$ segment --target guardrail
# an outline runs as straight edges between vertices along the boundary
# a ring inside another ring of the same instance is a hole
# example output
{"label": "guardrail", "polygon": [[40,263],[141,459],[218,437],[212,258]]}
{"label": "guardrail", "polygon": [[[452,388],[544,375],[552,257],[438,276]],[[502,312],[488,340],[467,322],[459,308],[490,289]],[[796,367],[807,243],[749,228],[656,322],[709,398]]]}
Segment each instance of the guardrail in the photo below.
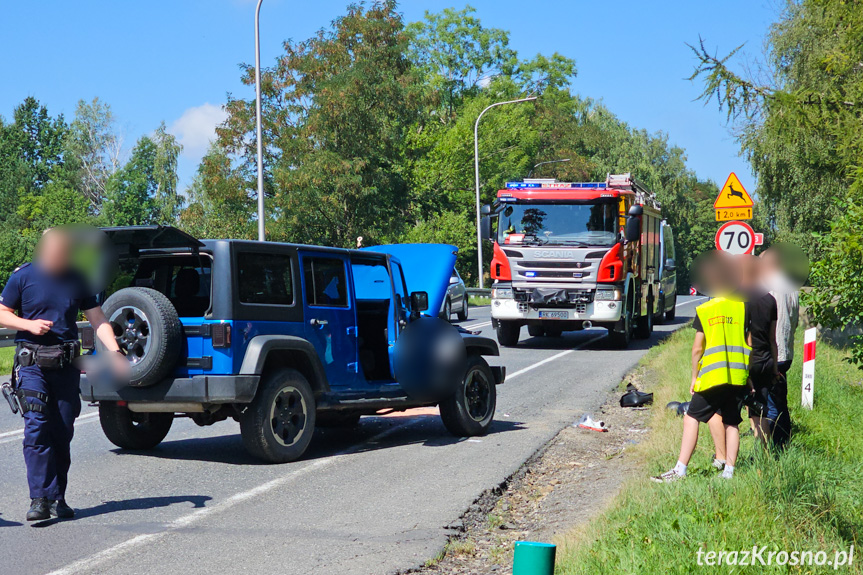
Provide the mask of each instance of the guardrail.
{"label": "guardrail", "polygon": [[484,297],[491,297],[491,289],[486,288],[482,289],[478,288],[465,288],[468,295]]}
{"label": "guardrail", "polygon": [[[0,328],[0,348],[9,347],[15,346],[15,339],[17,332],[17,330],[2,328]],[[89,322],[77,322],[78,329],[89,326]]]}

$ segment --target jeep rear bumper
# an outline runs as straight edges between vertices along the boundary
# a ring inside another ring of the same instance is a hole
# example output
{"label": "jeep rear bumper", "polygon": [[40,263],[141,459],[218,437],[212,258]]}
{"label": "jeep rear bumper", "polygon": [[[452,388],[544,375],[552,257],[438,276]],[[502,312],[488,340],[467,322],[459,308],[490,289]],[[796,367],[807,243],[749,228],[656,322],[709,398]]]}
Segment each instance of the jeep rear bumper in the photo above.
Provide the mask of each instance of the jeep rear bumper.
{"label": "jeep rear bumper", "polygon": [[81,381],[81,398],[86,401],[165,402],[188,402],[212,404],[250,403],[254,397],[261,377],[257,375],[199,376],[169,379],[153,386],[136,388],[130,387],[123,387],[117,390],[90,382],[82,374]]}

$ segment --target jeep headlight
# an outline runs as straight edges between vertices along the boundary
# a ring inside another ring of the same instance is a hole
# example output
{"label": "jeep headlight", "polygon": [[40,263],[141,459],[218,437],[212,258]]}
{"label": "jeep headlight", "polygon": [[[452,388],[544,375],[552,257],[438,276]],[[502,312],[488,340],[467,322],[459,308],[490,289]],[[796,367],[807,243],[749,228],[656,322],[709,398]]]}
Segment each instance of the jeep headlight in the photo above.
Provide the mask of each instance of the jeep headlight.
{"label": "jeep headlight", "polygon": [[619,301],[622,297],[621,290],[617,289],[612,290],[610,289],[598,289],[595,294],[595,301]]}
{"label": "jeep headlight", "polygon": [[510,287],[505,288],[501,287],[502,288],[492,288],[491,295],[493,299],[513,299],[513,289]]}

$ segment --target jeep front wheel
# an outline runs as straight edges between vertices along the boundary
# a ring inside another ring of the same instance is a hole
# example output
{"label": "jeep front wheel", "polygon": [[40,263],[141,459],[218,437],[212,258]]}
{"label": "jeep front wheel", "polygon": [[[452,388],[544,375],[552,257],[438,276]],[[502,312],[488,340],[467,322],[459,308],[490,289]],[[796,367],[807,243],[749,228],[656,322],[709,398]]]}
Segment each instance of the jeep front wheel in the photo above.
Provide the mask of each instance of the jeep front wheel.
{"label": "jeep front wheel", "polygon": [[172,425],[174,413],[136,413],[131,411],[125,406],[121,406],[114,402],[99,402],[99,415],[101,427],[109,441],[118,447],[131,450],[148,450],[157,446],[167,435]]}
{"label": "jeep front wheel", "polygon": [[311,387],[305,377],[296,370],[284,368],[276,370],[264,376],[255,398],[240,418],[242,440],[248,452],[254,456],[271,463],[286,463],[298,459],[303,455],[310,443],[314,432],[316,416],[314,396]]}
{"label": "jeep front wheel", "polygon": [[485,435],[492,423],[496,406],[496,392],[494,376],[486,361],[480,356],[471,354],[468,358],[467,368],[464,376],[455,393],[439,404],[441,418],[448,431],[454,435],[459,437]]}

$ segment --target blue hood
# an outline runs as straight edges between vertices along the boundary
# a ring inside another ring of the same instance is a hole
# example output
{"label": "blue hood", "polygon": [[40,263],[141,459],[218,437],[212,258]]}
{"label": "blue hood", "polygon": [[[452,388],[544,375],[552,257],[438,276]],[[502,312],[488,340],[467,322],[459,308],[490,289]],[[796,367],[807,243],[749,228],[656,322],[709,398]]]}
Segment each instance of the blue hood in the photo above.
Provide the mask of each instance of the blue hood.
{"label": "blue hood", "polygon": [[425,313],[432,316],[436,316],[444,301],[454,267],[458,248],[452,245],[442,244],[392,244],[364,248],[364,250],[389,254],[399,260],[405,276],[408,292],[423,291],[428,292],[429,302],[429,308]]}

